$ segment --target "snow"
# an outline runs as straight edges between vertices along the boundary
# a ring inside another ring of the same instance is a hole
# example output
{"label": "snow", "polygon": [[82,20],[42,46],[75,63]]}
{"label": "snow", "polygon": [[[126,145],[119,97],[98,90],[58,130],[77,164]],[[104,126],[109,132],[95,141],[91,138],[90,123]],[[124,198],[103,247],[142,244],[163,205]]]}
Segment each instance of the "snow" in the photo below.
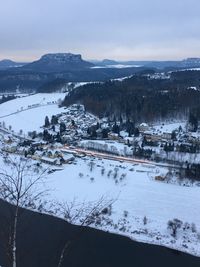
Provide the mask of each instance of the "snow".
{"label": "snow", "polygon": [[113,141],[93,140],[84,140],[79,143],[80,146],[85,148],[94,149],[97,151],[102,151],[112,153],[116,155],[120,155],[124,156],[131,155],[133,154],[132,150],[127,146],[122,143],[116,142],[117,141]]}
{"label": "snow", "polygon": [[199,91],[198,90],[196,86],[192,86],[187,88],[189,90]]}
{"label": "snow", "polygon": [[[63,109],[65,108],[58,108],[58,106],[41,106],[41,107],[34,109],[27,110],[10,116],[2,119],[5,123],[7,128],[10,124],[12,126],[12,130],[13,130],[18,133],[21,129],[23,129],[23,133],[27,133],[30,131],[34,131],[34,130],[38,131],[40,129],[41,131],[40,127],[44,125],[44,121],[46,116],[50,118],[52,117],[51,116],[59,113],[65,110]],[[33,118],[37,118],[36,120]]]}
{"label": "snow", "polygon": [[[75,199],[80,203],[89,203],[98,201],[102,197],[113,201],[112,208],[112,212],[109,218],[114,223],[111,225],[103,224],[99,226],[93,225],[92,226],[100,229],[128,236],[133,239],[143,242],[153,243],[175,248],[181,250],[200,256],[200,249],[197,233],[187,233],[182,230],[178,233],[177,239],[174,239],[167,228],[167,222],[175,218],[179,219],[190,224],[195,223],[198,231],[200,231],[200,218],[199,214],[200,202],[200,187],[195,186],[187,187],[165,183],[160,181],[155,181],[155,176],[165,176],[168,170],[164,167],[158,167],[154,164],[148,166],[147,164],[134,164],[109,160],[104,160],[91,157],[77,158],[76,156],[74,163],[64,165],[58,170],[48,175],[45,185],[42,183],[42,191],[45,187],[50,190],[45,198],[49,204],[61,202],[71,202]],[[0,162],[1,168],[8,168],[0,157]],[[146,225],[143,224],[143,219],[145,215],[148,221]],[[190,243],[185,241],[184,236],[190,239]],[[123,215],[127,213],[127,218]],[[182,245],[187,244],[187,248]],[[101,172],[104,168],[104,173]]]}
{"label": "snow", "polygon": [[161,133],[172,133],[173,131],[178,129],[180,125],[183,129],[184,129],[186,125],[186,123],[184,122],[175,122],[173,123],[169,123],[168,125],[168,123],[161,125],[154,125],[153,128],[155,131],[159,131]]}
{"label": "snow", "polygon": [[125,68],[138,68],[143,66],[141,65],[130,65],[118,64],[114,64],[116,65],[113,65],[99,66],[90,67],[93,69],[108,68],[116,68],[120,69]]}
{"label": "snow", "polygon": [[[158,167],[155,162],[150,165],[136,163],[134,164],[109,160],[90,157],[79,158],[75,156],[75,160],[70,164],[63,165],[59,170],[51,173],[47,176],[46,186],[50,191],[47,197],[48,203],[54,203],[66,201],[70,202],[75,199],[80,203],[98,201],[102,196],[109,200],[114,200],[110,217],[113,222],[112,226],[104,224],[100,226],[92,225],[103,230],[121,234],[128,236],[139,241],[153,243],[175,248],[196,255],[200,256],[199,236],[200,226],[200,218],[199,214],[200,204],[200,187],[193,185],[185,187],[177,184],[172,184],[165,182],[155,181],[155,176],[160,176],[165,177],[168,171],[167,167]],[[45,116],[51,116],[65,111],[66,114],[60,119],[71,122],[67,117],[73,109],[77,110],[73,106],[67,110],[62,108],[58,108],[58,100],[64,98],[65,94],[59,93],[54,94],[37,94],[13,100],[0,105],[0,121],[5,122],[7,127],[11,125],[14,131],[19,132],[21,128],[25,134],[29,131],[39,130],[44,123]],[[80,146],[106,151],[120,155],[124,155],[128,153],[132,154],[132,149],[122,143],[114,141],[92,140],[80,141]],[[197,233],[187,232],[180,230],[176,239],[173,238],[167,228],[167,221],[177,218],[184,222],[195,223],[197,228]],[[164,132],[171,132],[180,127],[185,128],[185,122],[174,122],[161,125],[154,125],[151,131]],[[198,160],[200,156],[197,154],[192,158],[191,154],[185,153],[184,160],[193,161]],[[169,157],[183,157],[183,154],[167,153],[163,152],[164,158]],[[9,169],[0,156],[0,164],[1,168]],[[83,124],[83,119],[75,113],[75,119]],[[143,219],[145,215],[147,218],[147,224],[143,225]],[[86,119],[91,121],[96,118],[85,116]],[[127,135],[125,131],[120,133],[125,137]],[[68,158],[73,155],[69,154],[64,158]],[[53,165],[53,169],[58,168]],[[44,164],[42,166],[50,167]]]}
{"label": "snow", "polygon": [[[81,202],[90,201],[96,201],[103,196],[109,199],[115,199],[113,206],[113,211],[111,217],[114,222],[119,222],[123,216],[124,211],[128,211],[128,221],[129,231],[121,232],[117,229],[102,227],[103,230],[108,230],[117,233],[124,234],[140,241],[151,242],[173,247],[171,243],[171,237],[167,229],[167,222],[174,218],[178,218],[184,222],[195,223],[199,231],[200,229],[200,218],[199,214],[200,202],[200,187],[186,187],[169,184],[153,180],[155,176],[166,174],[167,169],[153,166],[150,168],[142,164],[136,165],[125,163],[119,163],[114,161],[93,159],[94,165],[93,170],[90,171],[89,163],[92,159],[86,158],[76,160],[75,164],[67,165],[62,171],[51,174],[50,177],[49,186],[54,189],[51,196],[53,200],[59,198],[60,201],[71,201],[75,198]],[[141,230],[144,216],[148,217],[148,223],[145,227],[149,230],[149,235],[140,235],[131,232],[134,230]],[[194,242],[191,243],[186,251],[191,253],[200,255],[200,248],[195,236]],[[183,242],[181,238],[176,241],[174,247],[184,251],[182,246]],[[116,167],[118,169],[117,184],[113,177]],[[122,174],[126,174],[125,178],[121,182],[119,178]],[[156,235],[161,237],[162,240],[156,242]],[[101,173],[102,168],[105,168],[105,173],[103,176]],[[109,170],[113,173],[108,177]],[[78,175],[82,173],[82,178]],[[90,180],[93,176],[94,180]]]}
{"label": "snow", "polygon": [[65,97],[65,95],[66,94],[62,93],[44,94],[46,93],[42,94],[36,94],[20,98],[15,99],[4,103],[0,105],[0,117],[9,115],[10,114],[21,110],[21,108],[25,109],[32,105],[46,105],[51,102],[56,101]]}
{"label": "snow", "polygon": [[53,94],[37,94],[25,97],[15,99],[7,102],[0,105],[0,121],[5,122],[7,129],[10,124],[13,130],[18,133],[22,129],[24,134],[30,131],[39,130],[40,127],[44,125],[45,116],[49,116],[49,119],[53,115],[60,113],[65,110],[63,108],[59,108],[58,103],[59,99],[63,99],[66,95],[62,93],[55,93]]}

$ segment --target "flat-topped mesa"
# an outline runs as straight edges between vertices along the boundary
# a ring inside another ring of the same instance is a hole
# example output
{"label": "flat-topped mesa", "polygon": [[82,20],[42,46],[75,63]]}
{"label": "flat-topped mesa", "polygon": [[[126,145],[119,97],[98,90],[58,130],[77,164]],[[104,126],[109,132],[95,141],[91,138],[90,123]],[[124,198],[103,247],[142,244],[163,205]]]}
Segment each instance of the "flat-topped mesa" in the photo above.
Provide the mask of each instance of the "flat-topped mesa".
{"label": "flat-topped mesa", "polygon": [[64,53],[48,53],[50,54],[46,54],[42,56],[40,60],[47,61],[49,60],[59,62],[57,63],[73,62],[82,62],[83,60],[82,61],[82,56],[80,54]]}
{"label": "flat-topped mesa", "polygon": [[24,69],[35,71],[50,72],[57,72],[74,71],[92,67],[93,66],[95,66],[91,63],[83,60],[81,55],[80,54],[62,53],[51,53],[43,55],[39,60],[38,60],[26,65]]}

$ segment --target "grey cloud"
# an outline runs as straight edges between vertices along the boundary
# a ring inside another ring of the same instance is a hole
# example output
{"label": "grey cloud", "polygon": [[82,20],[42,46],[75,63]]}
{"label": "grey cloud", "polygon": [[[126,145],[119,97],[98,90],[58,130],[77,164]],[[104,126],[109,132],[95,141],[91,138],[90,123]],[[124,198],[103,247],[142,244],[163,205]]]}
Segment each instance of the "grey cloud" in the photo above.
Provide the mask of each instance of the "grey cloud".
{"label": "grey cloud", "polygon": [[128,0],[38,0],[0,0],[1,5],[0,14],[0,58],[9,57],[26,60],[35,58],[46,52],[64,52],[69,51],[83,53],[84,57],[89,58],[96,58],[113,57],[121,59],[148,58],[176,58],[190,56],[199,56],[199,51],[200,37],[199,32],[200,18],[199,14],[200,4],[199,0]]}

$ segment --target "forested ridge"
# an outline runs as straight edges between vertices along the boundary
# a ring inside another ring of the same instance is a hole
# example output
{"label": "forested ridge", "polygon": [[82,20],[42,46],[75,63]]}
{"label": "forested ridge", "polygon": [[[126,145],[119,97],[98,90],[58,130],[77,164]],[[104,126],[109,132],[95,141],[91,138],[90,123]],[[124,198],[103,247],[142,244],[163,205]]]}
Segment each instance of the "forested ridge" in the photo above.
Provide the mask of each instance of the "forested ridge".
{"label": "forested ridge", "polygon": [[[147,76],[137,74],[131,78],[121,81],[108,81],[104,83],[87,84],[87,85],[77,88],[68,95],[63,102],[64,107],[74,103],[80,103],[85,105],[86,110],[95,114],[101,117],[107,116],[105,117],[120,119],[120,118],[129,119],[138,122],[143,120],[148,121],[154,121],[158,119],[164,119],[174,116],[172,117],[188,116],[189,112],[194,112],[198,117],[200,113],[199,109],[200,93],[199,89],[200,85],[200,71],[183,71],[171,73],[171,79],[151,79]],[[195,85],[196,89],[193,88]]]}

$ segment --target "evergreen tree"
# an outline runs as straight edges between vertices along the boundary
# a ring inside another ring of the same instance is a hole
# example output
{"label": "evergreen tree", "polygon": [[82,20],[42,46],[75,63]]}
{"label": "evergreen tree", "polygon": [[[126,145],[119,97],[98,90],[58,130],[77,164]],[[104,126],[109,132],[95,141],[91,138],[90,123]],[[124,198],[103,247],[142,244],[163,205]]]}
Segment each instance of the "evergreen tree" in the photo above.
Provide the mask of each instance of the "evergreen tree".
{"label": "evergreen tree", "polygon": [[176,133],[177,132],[173,131],[172,130],[171,139],[175,141],[176,139]]}
{"label": "evergreen tree", "polygon": [[97,133],[95,129],[94,128],[91,134],[92,139],[93,138],[97,138]]}
{"label": "evergreen tree", "polygon": [[192,131],[196,132],[198,128],[198,120],[195,114],[191,113],[190,112],[189,118],[189,122],[192,128]]}
{"label": "evergreen tree", "polygon": [[112,129],[113,132],[119,134],[120,130],[120,129],[116,122],[115,122]]}
{"label": "evergreen tree", "polygon": [[108,134],[109,130],[104,128],[102,131],[102,138],[108,138]]}
{"label": "evergreen tree", "polygon": [[60,125],[60,134],[66,131],[66,126],[64,122],[61,122]]}
{"label": "evergreen tree", "polygon": [[50,124],[48,116],[46,116],[45,119],[45,124],[44,125],[46,128],[50,126]]}
{"label": "evergreen tree", "polygon": [[51,124],[54,125],[58,124],[58,117],[54,115],[51,117]]}

